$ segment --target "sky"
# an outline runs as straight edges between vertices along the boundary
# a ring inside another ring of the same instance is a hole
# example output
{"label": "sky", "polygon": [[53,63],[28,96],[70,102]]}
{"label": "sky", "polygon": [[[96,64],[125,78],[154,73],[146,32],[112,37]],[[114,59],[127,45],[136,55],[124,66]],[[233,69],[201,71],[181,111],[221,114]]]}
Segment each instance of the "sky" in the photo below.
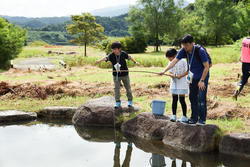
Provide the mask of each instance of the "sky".
{"label": "sky", "polygon": [[[64,0],[1,0],[0,13],[0,15],[16,16],[35,17],[44,17],[65,16],[69,16],[73,14],[80,14],[84,12],[89,12],[94,10],[112,6],[117,6],[127,4],[131,4],[131,5],[135,4],[137,0],[124,0],[120,1],[116,0]],[[189,2],[193,2],[195,0],[188,0]]]}

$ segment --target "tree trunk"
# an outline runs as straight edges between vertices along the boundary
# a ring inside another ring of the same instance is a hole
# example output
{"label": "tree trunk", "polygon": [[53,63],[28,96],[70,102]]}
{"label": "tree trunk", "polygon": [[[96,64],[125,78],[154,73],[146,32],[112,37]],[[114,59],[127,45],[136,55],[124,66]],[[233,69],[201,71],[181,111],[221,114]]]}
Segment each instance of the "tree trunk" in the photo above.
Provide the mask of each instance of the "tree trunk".
{"label": "tree trunk", "polygon": [[218,35],[216,33],[215,38],[215,44],[217,48],[218,42]]}
{"label": "tree trunk", "polygon": [[158,33],[157,32],[156,37],[155,41],[156,39],[155,44],[156,48],[156,52],[159,52],[159,42]]}
{"label": "tree trunk", "polygon": [[87,48],[87,44],[85,42],[84,47],[84,56],[87,57],[87,51],[86,53]]}

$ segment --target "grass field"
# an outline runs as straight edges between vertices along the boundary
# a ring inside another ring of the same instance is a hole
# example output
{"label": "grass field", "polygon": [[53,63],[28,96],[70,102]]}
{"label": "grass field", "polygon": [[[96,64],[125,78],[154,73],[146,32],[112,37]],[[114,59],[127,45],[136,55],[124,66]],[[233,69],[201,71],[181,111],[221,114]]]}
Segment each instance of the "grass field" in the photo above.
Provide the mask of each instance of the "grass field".
{"label": "grass field", "polygon": [[[26,46],[15,61],[17,61],[22,58],[39,57],[57,57],[58,59],[62,59],[66,62],[71,66],[94,65],[96,60],[101,58],[106,55],[105,52],[100,50],[96,48],[90,47],[87,48],[87,53],[88,57],[83,57],[83,47],[77,46],[38,46],[36,47]],[[146,67],[163,67],[167,65],[168,61],[165,57],[165,52],[170,47],[166,46],[161,46],[161,52],[154,52],[154,47],[150,46],[147,49],[146,53],[134,54],[129,54],[132,56],[139,62],[141,66]],[[223,47],[207,47],[208,52],[209,52],[212,59],[213,64],[222,63],[228,63],[237,62],[240,57],[240,51],[235,49],[231,46],[225,46]],[[97,66],[103,68],[110,68],[112,64],[102,63]],[[135,65],[131,62],[127,62],[129,67],[133,67]],[[52,54],[48,54],[49,50],[53,52]],[[75,54],[67,54],[71,52],[75,52]],[[62,54],[56,54],[56,52],[60,53]]]}
{"label": "grass field", "polygon": [[[81,87],[81,83],[89,84],[95,93],[93,96],[75,94],[75,96],[63,95],[59,98],[56,96],[50,96],[44,100],[26,97],[16,98],[11,98],[1,97],[0,104],[0,110],[14,109],[28,111],[37,111],[47,106],[80,106],[87,100],[105,95],[113,95],[113,84],[111,72],[107,63],[103,63],[99,67],[93,66],[95,60],[105,55],[105,53],[94,48],[88,48],[88,52],[89,56],[86,58],[82,58],[83,51],[82,47],[74,46],[64,46],[62,47],[49,48],[43,47],[25,47],[23,51],[15,61],[25,58],[32,57],[41,57],[40,55],[46,57],[54,56],[72,62],[72,66],[71,70],[67,69],[60,69],[53,71],[16,71],[9,71],[1,72],[0,76],[0,80],[16,85],[28,82],[37,85],[43,86],[50,83],[55,83],[67,80],[73,83],[78,83]],[[241,71],[241,64],[237,63],[239,58],[240,52],[234,50],[231,46],[219,47],[221,48],[207,47],[214,64],[210,71],[210,78],[208,98],[220,104],[225,104],[226,110],[235,104],[236,107],[250,108],[250,89],[247,85],[238,101],[233,101],[232,96],[234,89],[233,85],[240,79],[236,77]],[[132,73],[131,71],[130,75],[132,90],[134,94],[134,102],[142,108],[142,111],[151,111],[150,104],[153,99],[161,99],[167,101],[166,110],[165,114],[171,115],[171,96],[168,91],[168,85],[170,78],[146,73]],[[131,54],[135,59],[141,63],[141,67],[135,67],[131,64],[130,70],[140,70],[154,72],[158,72],[162,71],[167,63],[165,56],[165,50],[170,47],[162,46],[162,51],[157,53],[153,52],[153,47],[149,47],[146,53],[140,54]],[[227,119],[221,118],[209,119],[207,123],[217,124],[225,133],[230,132],[250,132],[250,122],[240,118]],[[190,104],[187,96],[186,100],[188,107],[188,115],[190,115]],[[65,53],[60,55],[56,54],[48,54],[48,51],[59,52]],[[97,92],[102,89],[108,89],[110,93]],[[181,109],[179,104],[177,113],[180,118],[181,115]],[[122,98],[126,100],[124,88],[122,89]],[[76,55],[68,55],[67,52],[76,52]],[[95,85],[100,85],[97,90]]]}

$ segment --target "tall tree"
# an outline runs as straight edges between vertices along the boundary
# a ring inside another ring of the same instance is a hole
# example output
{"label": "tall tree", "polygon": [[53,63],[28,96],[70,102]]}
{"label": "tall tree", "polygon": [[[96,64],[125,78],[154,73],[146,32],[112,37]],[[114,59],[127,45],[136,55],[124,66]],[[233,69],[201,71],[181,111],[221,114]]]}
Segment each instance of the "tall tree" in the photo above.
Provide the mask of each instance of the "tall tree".
{"label": "tall tree", "polygon": [[87,56],[87,45],[93,45],[101,40],[105,39],[106,38],[104,34],[104,29],[101,25],[96,23],[96,20],[94,16],[93,16],[89,13],[84,13],[81,15],[72,15],[71,17],[73,24],[68,25],[67,27],[67,31],[71,34],[75,36],[75,38],[70,42],[80,45],[84,45],[84,56]]}
{"label": "tall tree", "polygon": [[174,2],[174,0],[139,0],[138,3],[137,9],[143,11],[142,13],[144,18],[143,22],[147,32],[148,33],[150,38],[154,40],[155,51],[158,52],[159,50],[160,43],[160,39],[164,36],[165,33],[169,33],[174,30],[174,25],[176,24],[177,20],[175,19],[177,8],[177,7]]}
{"label": "tall tree", "polygon": [[230,35],[235,27],[231,26],[236,22],[236,11],[234,7],[234,3],[233,1],[225,0],[196,0],[195,6],[197,11],[197,16],[199,16],[203,23],[203,28],[205,29],[205,33],[206,33],[211,36],[214,41],[214,43],[216,46],[226,40],[231,40]]}
{"label": "tall tree", "polygon": [[135,6],[131,6],[130,9],[128,16],[126,19],[129,23],[133,23],[129,26],[129,31],[132,36],[136,42],[137,43],[135,47],[137,47],[138,53],[144,52],[146,51],[148,36],[145,26],[144,21],[144,15],[143,10],[139,9],[138,10]]}
{"label": "tall tree", "polygon": [[12,59],[14,58],[21,52],[22,48],[24,45],[27,38],[27,34],[26,30],[25,30],[20,27],[10,23],[3,18],[0,18],[0,68],[7,68],[8,66],[8,62]]}
{"label": "tall tree", "polygon": [[250,1],[241,1],[240,3],[239,1],[235,7],[237,12],[236,18],[237,16],[237,20],[235,24],[235,28],[232,37],[233,35],[233,39],[236,40],[240,38],[244,37],[248,35],[248,30],[250,26]]}

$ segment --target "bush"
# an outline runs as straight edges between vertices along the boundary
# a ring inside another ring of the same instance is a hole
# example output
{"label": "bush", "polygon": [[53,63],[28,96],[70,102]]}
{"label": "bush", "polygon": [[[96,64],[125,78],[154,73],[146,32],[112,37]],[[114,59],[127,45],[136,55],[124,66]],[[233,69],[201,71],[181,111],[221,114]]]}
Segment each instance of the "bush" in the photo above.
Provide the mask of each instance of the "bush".
{"label": "bush", "polygon": [[144,53],[146,50],[147,45],[145,41],[146,40],[140,39],[136,39],[133,37],[127,36],[123,38],[120,38],[120,40],[114,40],[116,39],[110,40],[105,40],[100,43],[101,49],[103,49],[107,55],[108,54],[111,52],[111,44],[116,41],[117,41],[121,42],[122,46],[122,50],[126,51],[128,53]]}
{"label": "bush", "polygon": [[48,46],[49,44],[43,41],[35,41],[28,44],[30,46]]}
{"label": "bush", "polygon": [[0,18],[0,61],[0,68],[8,68],[9,64],[8,66],[10,60],[15,58],[21,51],[23,46],[24,46],[26,39],[27,39],[26,30],[24,30],[20,27],[10,23],[3,18]]}
{"label": "bush", "polygon": [[236,41],[235,41],[233,46],[235,50],[239,50],[240,51],[242,47],[242,42],[244,38],[247,38],[245,37],[240,39]]}

